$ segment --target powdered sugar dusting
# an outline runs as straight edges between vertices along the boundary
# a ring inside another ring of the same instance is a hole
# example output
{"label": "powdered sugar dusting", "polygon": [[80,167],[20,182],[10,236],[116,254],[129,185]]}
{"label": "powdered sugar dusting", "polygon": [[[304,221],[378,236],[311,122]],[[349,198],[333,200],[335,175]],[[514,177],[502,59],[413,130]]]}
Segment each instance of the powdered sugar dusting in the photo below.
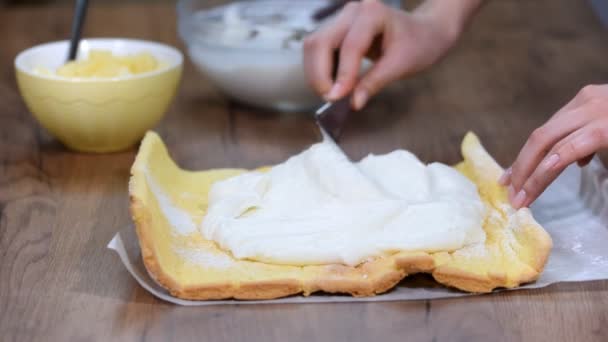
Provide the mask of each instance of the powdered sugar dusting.
{"label": "powdered sugar dusting", "polygon": [[517,254],[514,247],[519,244],[515,236],[514,230],[519,229],[522,225],[517,215],[510,215],[509,218],[506,229],[502,231],[501,247],[504,254],[511,256],[516,256]]}
{"label": "powdered sugar dusting", "polygon": [[456,256],[460,256],[468,258],[474,258],[476,259],[486,257],[488,254],[488,250],[485,245],[484,243],[475,243],[477,244],[470,245],[463,248],[454,252],[455,257]]}
{"label": "powdered sugar dusting", "polygon": [[189,262],[205,267],[209,268],[224,269],[231,267],[235,262],[232,258],[224,254],[214,253],[204,249],[192,248],[175,248],[175,252],[181,257]]}
{"label": "powdered sugar dusting", "polygon": [[196,225],[193,221],[188,213],[174,206],[170,199],[146,169],[144,172],[148,184],[154,195],[157,199],[161,210],[173,228],[174,232],[181,235],[187,235],[196,231]]}
{"label": "powdered sugar dusting", "polygon": [[488,210],[489,214],[488,216],[488,220],[490,220],[493,222],[497,222],[503,219],[503,218],[502,214],[498,211],[490,207],[489,208],[491,208]]}

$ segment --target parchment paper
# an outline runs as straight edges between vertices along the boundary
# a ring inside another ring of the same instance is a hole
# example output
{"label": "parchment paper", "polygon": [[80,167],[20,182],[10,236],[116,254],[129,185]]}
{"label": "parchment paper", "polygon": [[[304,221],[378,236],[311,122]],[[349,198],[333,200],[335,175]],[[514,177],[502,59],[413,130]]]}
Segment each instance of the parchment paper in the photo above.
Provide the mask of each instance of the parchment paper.
{"label": "parchment paper", "polygon": [[[536,282],[512,290],[528,288],[541,288],[554,283],[608,279],[608,172],[597,158],[590,165],[582,169],[571,165],[532,206],[534,217],[550,234],[553,240],[554,246],[544,271]],[[172,297],[149,276],[143,264],[134,228],[129,226],[117,233],[106,247],[116,252],[124,265],[141,286],[155,296],[166,301],[181,305],[255,304],[350,302],[360,302],[414,300],[469,296],[470,294],[447,288],[436,283],[428,276],[419,276],[408,277],[391,291],[374,297],[356,298],[345,295],[332,295],[314,294],[308,297],[294,296],[280,299],[259,301],[226,300],[206,301],[189,301]]]}

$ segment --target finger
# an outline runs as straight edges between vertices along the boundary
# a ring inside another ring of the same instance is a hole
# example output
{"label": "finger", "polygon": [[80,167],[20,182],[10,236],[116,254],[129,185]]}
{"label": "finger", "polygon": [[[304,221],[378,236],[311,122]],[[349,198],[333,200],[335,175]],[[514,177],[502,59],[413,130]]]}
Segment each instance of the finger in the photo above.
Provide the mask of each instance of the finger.
{"label": "finger", "polygon": [[351,92],[357,82],[362,60],[371,47],[375,37],[382,31],[386,10],[383,4],[376,1],[364,1],[361,5],[357,15],[354,21],[356,24],[352,25],[342,43],[340,49],[340,56],[338,70],[335,83],[332,89],[328,95],[328,100],[336,100]]}
{"label": "finger", "polygon": [[353,94],[353,107],[357,110],[363,108],[369,99],[378,92],[386,85],[396,80],[402,74],[399,70],[403,68],[402,56],[394,51],[387,51],[385,55],[380,58],[362,78],[357,84]]}
{"label": "finger", "polygon": [[[588,122],[594,120],[598,113],[603,113],[604,103],[598,100],[608,95],[608,87],[591,85],[583,88],[568,104],[552,117],[551,122],[565,122],[571,125],[570,129],[574,131],[573,135],[566,139],[561,139],[553,148],[553,150],[558,150],[575,138],[577,139],[581,136],[588,134],[588,129],[584,130],[578,130]],[[504,176],[500,179],[506,183],[513,183],[516,190],[520,190],[520,182],[527,178],[523,172],[515,176],[511,175],[502,175]],[[584,156],[578,165],[585,165],[593,158],[584,159],[588,156]],[[537,163],[535,161],[529,165],[533,166]],[[514,164],[521,164],[516,160]],[[546,153],[542,158],[547,157]]]}
{"label": "finger", "polygon": [[358,4],[351,3],[346,6],[335,19],[314,33],[308,36],[304,41],[303,57],[304,65],[304,69],[310,84],[315,91],[321,95],[325,96],[330,90],[333,84],[333,77],[332,73],[333,65],[333,52],[340,45],[347,33],[357,12],[357,8]]}
{"label": "finger", "polygon": [[515,196],[512,203],[515,208],[519,208],[523,206],[527,206],[534,201],[559,174],[569,165],[592,154],[599,149],[608,145],[607,140],[607,135],[604,133],[605,129],[599,127],[595,121],[564,138],[563,142],[550,151],[546,158],[541,162],[531,175],[525,182],[521,189]]}
{"label": "finger", "polygon": [[515,196],[515,191],[513,187],[514,186],[509,186],[508,189],[508,198],[510,203],[513,203],[513,200]]}
{"label": "finger", "polygon": [[582,120],[582,124],[580,124],[578,128],[582,127],[586,122],[594,119],[598,115],[594,115],[594,113],[604,113],[603,106],[601,103],[601,108],[595,108],[598,104],[597,98],[608,98],[608,85],[601,86],[589,85],[584,87],[578,92],[576,96],[557,112],[550,120],[563,120],[565,119],[572,120],[572,118],[582,118],[587,117],[587,120]]}
{"label": "finger", "polygon": [[[589,155],[577,161],[577,164],[581,167],[582,167],[588,164],[593,158],[595,154],[596,153]],[[563,139],[563,140],[557,143],[553,149],[556,150],[560,149],[564,144],[568,143],[569,139]],[[572,139],[576,138],[581,135],[585,134],[585,130],[579,130],[575,132],[574,132],[571,137]]]}
{"label": "finger", "polygon": [[[552,121],[560,121],[565,119],[564,117],[569,115],[577,108],[583,105],[587,101],[589,97],[588,93],[590,92],[589,87],[585,87],[571,100],[556,113],[547,124]],[[499,183],[504,186],[510,185],[512,180],[512,167],[509,167],[499,179]],[[542,150],[542,147],[550,146],[551,142],[551,139],[545,139],[543,144],[539,146]],[[554,136],[552,140],[557,141],[564,137],[558,136]],[[517,158],[514,165],[520,157],[526,160],[527,155],[517,156]],[[572,126],[575,128],[579,128],[583,125],[579,123]],[[536,151],[528,149],[524,146],[522,150],[526,149],[532,154]],[[535,135],[542,135],[542,132],[536,132]],[[531,140],[532,136],[527,140]]]}
{"label": "finger", "polygon": [[510,183],[518,193],[521,188],[525,180],[530,176],[547,153],[553,146],[572,132],[577,130],[586,124],[589,118],[581,113],[581,108],[577,108],[566,113],[559,112],[552,117],[547,123],[533,131],[511,167]]}
{"label": "finger", "polygon": [[573,135],[572,139],[559,147],[555,152],[566,165],[568,165],[583,158],[592,157],[594,153],[601,149],[608,147],[608,121],[600,121],[596,120],[583,128],[581,134]]}
{"label": "finger", "polygon": [[583,167],[589,164],[593,158],[595,154],[592,154],[588,156],[581,159],[577,161],[577,163],[579,167]]}

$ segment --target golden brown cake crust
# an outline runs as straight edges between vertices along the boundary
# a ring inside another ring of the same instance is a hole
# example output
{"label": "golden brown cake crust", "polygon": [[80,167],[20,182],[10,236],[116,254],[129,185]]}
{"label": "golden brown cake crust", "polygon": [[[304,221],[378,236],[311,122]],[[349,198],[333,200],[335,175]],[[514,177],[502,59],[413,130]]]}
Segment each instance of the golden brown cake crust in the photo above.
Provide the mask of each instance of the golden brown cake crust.
{"label": "golden brown cake crust", "polygon": [[[368,261],[355,267],[341,265],[291,266],[271,265],[253,261],[238,260],[209,241],[205,241],[197,231],[185,236],[176,233],[161,205],[152,185],[161,188],[171,203],[191,217],[193,222],[199,222],[206,210],[206,195],[213,182],[243,172],[238,170],[216,170],[197,172],[184,171],[175,165],[157,134],[149,132],[144,139],[132,168],[129,189],[131,214],[135,225],[144,264],[152,278],[176,297],[194,300],[206,300],[231,298],[248,300],[277,298],[298,294],[309,295],[314,292],[347,293],[356,296],[371,296],[388,291],[409,274],[430,273],[439,283],[470,292],[488,292],[499,287],[511,288],[537,279],[547,260],[552,244],[549,235],[533,218],[528,209],[514,210],[507,202],[505,190],[496,183],[502,170],[483,148],[475,135],[468,133],[462,144],[463,161],[456,168],[476,184],[489,212],[483,226],[487,236],[485,244],[480,246],[468,246],[456,251],[432,253],[416,252],[402,252]],[[203,259],[195,261],[183,257],[179,250],[205,254]],[[194,201],[184,201],[179,194],[186,193],[200,199],[201,204],[193,205]],[[215,263],[213,258],[221,258],[222,263]]]}

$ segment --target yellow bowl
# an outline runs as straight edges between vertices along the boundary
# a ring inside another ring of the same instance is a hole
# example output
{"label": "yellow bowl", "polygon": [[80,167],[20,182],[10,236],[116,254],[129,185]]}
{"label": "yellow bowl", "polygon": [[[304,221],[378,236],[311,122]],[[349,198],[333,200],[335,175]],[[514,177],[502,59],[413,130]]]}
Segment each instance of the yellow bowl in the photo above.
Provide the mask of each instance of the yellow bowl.
{"label": "yellow bowl", "polygon": [[156,125],[166,111],[176,92],[182,71],[183,56],[177,49],[159,43],[139,40],[123,39],[87,39],[80,42],[79,57],[86,57],[91,49],[109,50],[118,55],[149,52],[163,64],[161,68],[147,73],[109,78],[68,78],[36,72],[37,68],[55,69],[64,63],[68,49],[68,41],[54,42],[35,46],[20,53],[15,60],[16,77],[20,92],[29,110],[44,127],[69,148],[85,152],[111,152],[123,150],[132,146],[140,140],[146,131]]}

